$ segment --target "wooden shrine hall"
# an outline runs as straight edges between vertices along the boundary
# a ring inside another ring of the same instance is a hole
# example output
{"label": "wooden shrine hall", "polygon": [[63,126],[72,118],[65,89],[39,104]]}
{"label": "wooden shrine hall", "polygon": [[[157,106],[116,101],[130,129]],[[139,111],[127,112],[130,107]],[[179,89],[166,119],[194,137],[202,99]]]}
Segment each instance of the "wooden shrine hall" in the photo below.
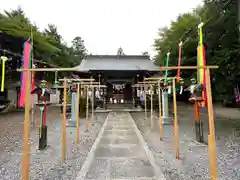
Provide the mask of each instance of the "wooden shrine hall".
{"label": "wooden shrine hall", "polygon": [[132,85],[137,83],[138,81],[142,81],[144,77],[149,77],[159,72],[159,67],[153,64],[149,56],[141,55],[90,55],[81,62],[82,63],[74,68],[80,69],[76,73],[83,78],[89,78],[91,77],[102,84],[107,86],[103,93],[105,97],[109,108],[109,104],[115,104],[131,105],[132,108],[133,100],[136,95],[136,91],[132,87]]}

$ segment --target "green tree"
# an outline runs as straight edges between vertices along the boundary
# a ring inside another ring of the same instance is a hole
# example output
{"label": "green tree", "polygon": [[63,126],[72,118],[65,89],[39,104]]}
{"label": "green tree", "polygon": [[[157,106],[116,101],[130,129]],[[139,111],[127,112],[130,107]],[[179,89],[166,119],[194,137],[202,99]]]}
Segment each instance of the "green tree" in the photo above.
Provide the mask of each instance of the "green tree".
{"label": "green tree", "polygon": [[[78,65],[81,61],[86,55],[86,49],[84,45],[84,41],[79,37],[75,38],[74,45],[73,43],[71,47],[67,46],[62,37],[58,31],[57,27],[53,24],[49,24],[47,28],[42,32],[38,28],[37,26],[32,24],[25,14],[23,10],[19,7],[15,10],[5,11],[2,15],[0,12],[0,32],[4,33],[11,36],[18,38],[22,38],[26,40],[33,37],[34,51],[34,58],[47,63],[54,64],[58,66],[72,67],[73,66]],[[19,43],[12,43],[7,45],[6,49],[15,53],[22,54],[23,45],[19,45]]]}
{"label": "green tree", "polygon": [[72,42],[72,55],[74,58],[74,62],[76,65],[80,64],[81,61],[86,58],[87,54],[87,52],[86,48],[84,44],[84,40],[80,37],[78,36],[74,38]]}
{"label": "green tree", "polygon": [[[178,53],[178,45],[180,41],[183,41],[182,54],[182,58],[181,65],[197,65],[197,54],[198,34],[197,26],[202,20],[204,23],[203,32],[204,30],[204,43],[206,50],[207,64],[212,65],[219,65],[218,69],[213,71],[212,76],[214,77],[215,81],[213,85],[213,95],[216,100],[224,100],[231,99],[233,94],[233,88],[235,85],[240,83],[239,72],[240,62],[238,61],[240,53],[238,25],[236,0],[221,1],[215,0],[205,0],[203,6],[196,7],[196,9],[191,12],[180,15],[176,20],[172,22],[169,28],[164,27],[160,29],[157,37],[154,43],[155,48],[157,52],[156,60],[156,64],[160,65],[164,64],[164,58],[167,52],[171,52],[169,65],[177,65]],[[197,71],[183,71],[183,77],[190,77],[195,75]]]}

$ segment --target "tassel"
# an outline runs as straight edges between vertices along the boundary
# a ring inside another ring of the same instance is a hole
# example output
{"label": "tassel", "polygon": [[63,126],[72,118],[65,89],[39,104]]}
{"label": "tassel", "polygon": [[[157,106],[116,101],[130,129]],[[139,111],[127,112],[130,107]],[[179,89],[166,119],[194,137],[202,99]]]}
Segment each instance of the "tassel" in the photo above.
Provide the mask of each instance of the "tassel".
{"label": "tassel", "polygon": [[183,90],[183,86],[180,86],[180,96],[182,94]]}
{"label": "tassel", "polygon": [[1,92],[4,92],[5,76],[5,62],[6,62],[8,58],[4,56],[1,56],[2,66],[2,72],[1,87]]}

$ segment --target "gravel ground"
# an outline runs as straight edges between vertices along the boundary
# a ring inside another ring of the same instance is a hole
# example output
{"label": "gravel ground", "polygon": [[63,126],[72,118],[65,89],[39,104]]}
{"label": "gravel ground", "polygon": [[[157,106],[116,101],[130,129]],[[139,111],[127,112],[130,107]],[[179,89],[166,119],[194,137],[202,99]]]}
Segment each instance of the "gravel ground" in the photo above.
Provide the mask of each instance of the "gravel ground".
{"label": "gravel ground", "polygon": [[[208,148],[206,144],[202,144],[195,141],[195,136],[193,122],[194,113],[191,106],[187,105],[178,106],[179,134],[179,142],[181,160],[176,160],[175,158],[173,132],[173,126],[167,125],[164,126],[164,137],[163,141],[160,141],[159,136],[159,126],[157,114],[155,113],[154,121],[155,125],[152,131],[148,126],[150,119],[144,120],[144,113],[131,113],[133,118],[149,146],[152,151],[153,152],[167,179],[176,180],[192,180],[190,179],[199,180],[204,180],[209,179],[209,159]],[[236,113],[234,114],[232,109],[228,112],[229,109],[221,108],[221,110],[215,110],[216,144],[217,142],[217,158],[219,179],[229,179],[234,180],[240,179],[240,128],[238,127],[240,123],[240,119],[236,119]],[[207,144],[208,124],[208,120],[206,111],[202,110],[201,115],[204,125],[204,135],[205,141]]]}
{"label": "gravel ground", "polygon": [[[77,173],[80,169],[87,155],[87,154],[95,140],[106,118],[107,114],[103,113],[96,114],[88,133],[84,131],[83,123],[80,124],[80,142],[77,146],[75,142],[76,134],[76,128],[72,127],[67,127],[67,160],[63,165],[61,162],[61,123],[62,115],[60,112],[59,108],[53,108],[49,108],[48,117],[48,148],[44,151],[37,151],[38,143],[38,129],[31,128],[31,132],[30,143],[31,147],[30,158],[30,179],[33,180],[55,180],[53,179],[60,180],[75,180]],[[24,114],[20,112],[2,115],[0,120],[1,124],[0,131],[0,180],[19,180],[21,176],[21,164],[23,145],[23,120]],[[39,112],[36,112],[36,116],[39,117]],[[39,120],[37,117],[36,120],[39,125]]]}
{"label": "gravel ground", "polygon": [[[195,137],[193,125],[193,107],[181,104],[178,108],[178,117],[179,121],[180,149],[181,160],[176,160],[174,155],[173,126],[164,126],[164,141],[159,140],[157,113],[155,116],[155,125],[153,130],[148,129],[149,120],[144,120],[144,113],[131,113],[133,118],[155,156],[167,179],[178,180],[191,180],[189,179],[204,180],[209,179],[209,156],[206,144],[201,144],[194,141]],[[30,157],[31,165],[30,179],[35,180],[55,179],[59,180],[63,179],[66,180],[71,179],[75,180],[77,173],[80,169],[107,115],[102,113],[97,115],[95,120],[88,133],[84,133],[83,125],[80,126],[80,141],[79,145],[75,146],[75,139],[76,129],[72,127],[67,127],[67,158],[66,163],[61,164],[61,130],[60,126],[62,117],[61,110],[54,108],[49,108],[48,119],[48,143],[50,146],[43,152],[37,151],[38,137],[38,129],[31,128],[31,135],[30,139],[31,151]],[[220,179],[229,179],[231,180],[240,179],[240,118],[238,118],[239,110],[218,107],[215,110],[216,124],[217,156]],[[23,122],[24,112],[16,112],[0,116],[0,180],[18,180],[21,176],[21,165],[23,138]],[[202,110],[201,115],[204,125],[204,137],[207,144],[208,122],[206,111]],[[36,117],[39,117],[39,113],[37,110]],[[36,118],[37,124],[39,124],[39,119]]]}

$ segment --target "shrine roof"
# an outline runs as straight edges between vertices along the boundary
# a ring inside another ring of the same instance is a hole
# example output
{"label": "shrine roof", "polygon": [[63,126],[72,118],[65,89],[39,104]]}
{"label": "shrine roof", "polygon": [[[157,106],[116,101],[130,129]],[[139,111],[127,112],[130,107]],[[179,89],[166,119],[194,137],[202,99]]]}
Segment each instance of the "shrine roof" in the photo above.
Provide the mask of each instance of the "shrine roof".
{"label": "shrine roof", "polygon": [[79,65],[74,68],[78,68],[80,72],[97,71],[158,71],[160,70],[158,66],[154,65],[149,56],[137,55],[89,55],[86,59],[81,61],[80,65]]}

